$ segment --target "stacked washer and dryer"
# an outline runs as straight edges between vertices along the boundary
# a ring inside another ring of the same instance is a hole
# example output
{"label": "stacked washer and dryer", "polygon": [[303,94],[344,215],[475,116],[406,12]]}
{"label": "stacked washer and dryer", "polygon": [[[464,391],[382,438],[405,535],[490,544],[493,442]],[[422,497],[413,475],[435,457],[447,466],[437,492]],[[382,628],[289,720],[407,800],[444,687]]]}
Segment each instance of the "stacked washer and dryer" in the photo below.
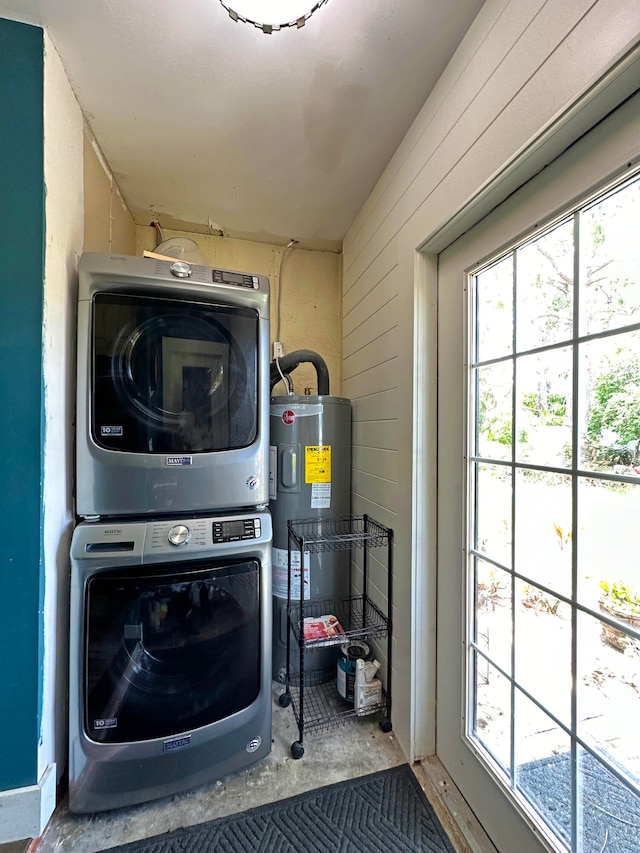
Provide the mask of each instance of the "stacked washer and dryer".
{"label": "stacked washer and dryer", "polygon": [[269,287],[268,278],[177,261],[86,253],[79,265],[76,478],[75,491],[78,522],[71,544],[69,762],[69,808],[75,812],[93,812],[141,802],[191,788],[247,766],[268,754],[271,747],[271,562],[272,528],[269,512]]}

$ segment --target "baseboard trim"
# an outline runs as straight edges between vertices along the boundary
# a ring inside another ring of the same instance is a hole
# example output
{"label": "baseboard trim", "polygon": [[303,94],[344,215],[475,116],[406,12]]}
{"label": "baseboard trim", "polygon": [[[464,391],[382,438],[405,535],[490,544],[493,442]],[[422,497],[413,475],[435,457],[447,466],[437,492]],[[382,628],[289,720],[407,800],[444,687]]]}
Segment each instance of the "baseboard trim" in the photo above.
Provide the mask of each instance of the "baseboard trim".
{"label": "baseboard trim", "polygon": [[55,808],[56,798],[56,764],[49,764],[37,785],[4,791],[0,791],[0,844],[38,837],[42,834]]}
{"label": "baseboard trim", "polygon": [[437,757],[431,756],[413,765],[413,770],[436,814],[452,843],[458,853],[498,853],[498,852],[457,787]]}

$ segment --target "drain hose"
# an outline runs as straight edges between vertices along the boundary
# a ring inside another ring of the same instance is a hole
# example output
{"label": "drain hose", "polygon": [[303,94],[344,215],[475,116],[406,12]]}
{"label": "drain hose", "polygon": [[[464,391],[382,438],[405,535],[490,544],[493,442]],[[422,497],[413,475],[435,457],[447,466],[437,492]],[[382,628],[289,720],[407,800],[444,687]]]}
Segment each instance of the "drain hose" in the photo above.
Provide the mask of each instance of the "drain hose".
{"label": "drain hose", "polygon": [[286,376],[296,369],[300,363],[311,363],[316,370],[318,386],[318,395],[329,395],[329,376],[328,369],[324,360],[320,355],[312,351],[302,349],[285,355],[276,361],[272,361],[270,367],[270,391],[282,378],[282,374]]}

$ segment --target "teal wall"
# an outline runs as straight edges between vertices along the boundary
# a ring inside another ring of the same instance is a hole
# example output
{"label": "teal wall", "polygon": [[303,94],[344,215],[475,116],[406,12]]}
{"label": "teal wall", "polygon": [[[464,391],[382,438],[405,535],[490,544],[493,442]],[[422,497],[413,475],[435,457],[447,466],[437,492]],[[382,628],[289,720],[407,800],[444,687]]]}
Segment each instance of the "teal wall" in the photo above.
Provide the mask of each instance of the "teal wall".
{"label": "teal wall", "polygon": [[42,671],[42,604],[44,589],[42,558],[43,401],[42,384],[42,341],[44,242],[43,91],[43,30],[0,18],[0,406],[0,451],[2,458],[0,481],[0,516],[3,525],[0,540],[0,730],[3,736],[0,751],[0,791],[37,783],[37,756],[40,726]]}

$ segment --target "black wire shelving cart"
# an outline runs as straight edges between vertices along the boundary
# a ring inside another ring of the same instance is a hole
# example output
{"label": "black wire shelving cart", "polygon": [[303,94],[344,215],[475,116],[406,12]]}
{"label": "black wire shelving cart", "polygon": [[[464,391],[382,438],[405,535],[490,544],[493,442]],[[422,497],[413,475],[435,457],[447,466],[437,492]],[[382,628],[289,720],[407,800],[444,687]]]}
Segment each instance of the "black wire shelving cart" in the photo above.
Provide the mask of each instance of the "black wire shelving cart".
{"label": "black wire shelving cart", "polygon": [[[384,526],[367,515],[328,519],[288,520],[288,563],[286,669],[285,690],[279,697],[280,707],[292,706],[298,728],[299,738],[291,744],[291,756],[297,760],[304,755],[304,732],[318,731],[375,714],[382,717],[379,724],[383,732],[391,732],[392,626],[390,615],[392,611],[392,573],[393,530]],[[378,642],[386,637],[385,686],[379,703],[359,710],[339,695],[335,680],[327,682],[324,675],[305,666],[310,651],[331,646],[339,646],[357,639]],[[363,549],[362,593],[344,598],[318,602],[304,600],[303,583],[299,583],[299,598],[292,595],[292,552],[299,551],[298,567],[304,567],[304,553]],[[386,548],[387,591],[386,615],[370,596],[369,553],[372,548]],[[306,639],[304,631],[304,619],[330,612],[336,616],[344,632],[333,637]],[[297,645],[298,671],[291,666]]]}

